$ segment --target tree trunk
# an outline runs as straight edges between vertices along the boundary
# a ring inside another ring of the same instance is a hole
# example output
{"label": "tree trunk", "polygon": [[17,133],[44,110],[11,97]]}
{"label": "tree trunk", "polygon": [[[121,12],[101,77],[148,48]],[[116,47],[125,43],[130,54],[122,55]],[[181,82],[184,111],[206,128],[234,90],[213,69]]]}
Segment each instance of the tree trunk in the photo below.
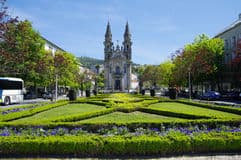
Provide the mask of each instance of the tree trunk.
{"label": "tree trunk", "polygon": [[141,80],[139,83],[139,93],[142,93],[143,83]]}

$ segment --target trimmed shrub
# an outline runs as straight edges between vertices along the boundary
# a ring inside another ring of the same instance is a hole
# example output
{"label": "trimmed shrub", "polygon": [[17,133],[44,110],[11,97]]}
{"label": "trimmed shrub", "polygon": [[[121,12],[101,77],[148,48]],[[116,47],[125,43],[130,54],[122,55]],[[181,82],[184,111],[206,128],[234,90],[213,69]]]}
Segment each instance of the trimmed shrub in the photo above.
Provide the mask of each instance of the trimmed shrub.
{"label": "trimmed shrub", "polygon": [[150,96],[154,97],[155,95],[155,91],[156,90],[152,89],[150,91]]}
{"label": "trimmed shrub", "polygon": [[84,119],[91,118],[107,114],[114,112],[116,110],[113,108],[109,108],[104,110],[99,111],[91,112],[84,113],[72,115],[70,116],[65,116],[57,119],[51,120],[54,122],[72,122],[79,121]]}
{"label": "trimmed shrub", "polygon": [[76,91],[74,90],[69,90],[69,100],[72,101],[76,100],[77,98]]}
{"label": "trimmed shrub", "polygon": [[37,137],[0,137],[0,149],[1,157],[8,156],[44,156],[44,157],[53,155],[64,156],[71,155],[77,157],[92,157],[115,156],[155,156],[178,155],[188,154],[193,153],[193,154],[206,153],[221,153],[240,152],[241,142],[241,138],[240,134],[233,135],[232,133],[201,134],[192,136],[192,137],[183,135],[179,133],[173,133],[166,136],[132,136],[128,137],[124,136],[119,136],[107,137],[91,135],[75,136],[59,136]]}
{"label": "trimmed shrub", "polygon": [[90,94],[91,96],[90,90],[86,90],[85,93],[86,91],[86,97],[90,97]]}
{"label": "trimmed shrub", "polygon": [[142,107],[137,110],[148,113],[161,115],[175,117],[189,119],[207,119],[212,118],[207,116],[202,116],[190,114],[181,113],[168,111],[158,110],[148,108],[144,108]]}
{"label": "trimmed shrub", "polygon": [[177,93],[176,88],[169,88],[169,98],[172,99],[176,99]]}
{"label": "trimmed shrub", "polygon": [[230,113],[241,115],[241,109],[239,108],[230,107],[226,106],[220,106],[208,104],[201,103],[189,101],[183,100],[178,100],[177,102],[189,105],[192,105],[204,108],[216,110]]}

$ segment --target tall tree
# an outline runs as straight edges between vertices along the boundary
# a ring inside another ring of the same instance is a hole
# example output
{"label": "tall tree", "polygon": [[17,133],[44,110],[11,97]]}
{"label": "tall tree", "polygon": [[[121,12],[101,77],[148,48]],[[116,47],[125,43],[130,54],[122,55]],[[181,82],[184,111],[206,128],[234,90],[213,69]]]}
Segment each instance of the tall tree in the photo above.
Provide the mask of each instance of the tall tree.
{"label": "tall tree", "polygon": [[76,87],[78,86],[77,81],[77,77],[76,77],[79,71],[79,63],[75,56],[70,53],[66,52],[56,52],[54,58],[54,73],[58,76],[59,84],[66,85],[74,87]]}
{"label": "tall tree", "polygon": [[161,63],[159,67],[160,67],[160,71],[162,76],[161,79],[161,84],[167,86],[172,87],[174,85],[173,82],[173,70],[175,66],[171,61],[167,61],[162,63]]}
{"label": "tall tree", "polygon": [[31,23],[28,21],[21,21],[16,24],[8,24],[8,29],[3,35],[5,39],[0,43],[0,48],[4,48],[4,54],[1,55],[0,63],[3,64],[1,68],[1,72],[3,75],[12,76],[17,76],[22,78],[26,80],[27,81],[35,81],[36,79],[36,74],[35,69],[39,59],[40,59],[43,54],[44,48],[44,42],[38,32],[35,31],[32,27]]}
{"label": "tall tree", "polygon": [[52,53],[53,52],[45,51],[41,57],[38,61],[35,69],[38,76],[37,85],[41,86],[45,86],[45,87],[49,86],[53,83],[54,77],[54,59]]}
{"label": "tall tree", "polygon": [[10,56],[9,55],[7,49],[3,47],[3,43],[11,42],[12,41],[12,37],[10,37],[6,36],[6,32],[10,31],[9,30],[9,27],[16,24],[18,21],[17,17],[13,18],[8,14],[8,8],[5,4],[6,0],[0,0],[0,61],[1,65],[0,70],[0,74],[7,73],[8,73],[5,69],[7,65],[6,57]]}
{"label": "tall tree", "polygon": [[156,84],[160,84],[161,78],[161,71],[159,66],[152,65],[148,65],[145,69],[142,76],[143,82],[147,82],[150,83],[151,86],[149,87],[154,87],[154,88],[158,85]]}
{"label": "tall tree", "polygon": [[202,34],[195,38],[194,42],[191,44],[186,45],[184,49],[173,61],[176,67],[175,66],[174,72],[175,78],[177,83],[181,84],[185,84],[186,81],[187,83],[187,78],[188,72],[190,72],[192,81],[195,83],[206,81],[210,81],[212,85],[213,84],[219,84],[219,76],[222,69],[223,52],[224,44],[222,39],[218,38],[209,39],[206,35]]}

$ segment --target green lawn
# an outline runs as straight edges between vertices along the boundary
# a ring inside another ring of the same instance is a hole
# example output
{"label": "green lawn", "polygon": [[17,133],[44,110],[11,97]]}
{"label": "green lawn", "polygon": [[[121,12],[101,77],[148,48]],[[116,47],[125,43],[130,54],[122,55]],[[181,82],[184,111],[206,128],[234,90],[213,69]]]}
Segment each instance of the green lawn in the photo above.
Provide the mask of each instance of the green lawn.
{"label": "green lawn", "polygon": [[37,114],[33,116],[20,119],[11,122],[23,122],[30,123],[34,121],[48,121],[56,118],[56,119],[61,117],[62,116],[66,116],[73,115],[79,113],[84,113],[92,111],[98,111],[106,109],[105,107],[101,106],[94,105],[90,104],[70,104],[66,105],[59,107],[43,112]]}
{"label": "green lawn", "polygon": [[112,123],[110,122],[119,123],[125,123],[140,122],[138,123],[147,122],[163,122],[176,121],[185,120],[180,118],[167,117],[153,114],[145,113],[137,111],[136,112],[126,113],[120,112],[116,112],[109,114],[93,118],[80,121],[78,122],[85,123]]}
{"label": "green lawn", "polygon": [[229,113],[220,111],[203,108],[195,106],[183,104],[182,103],[168,102],[162,102],[164,103],[159,103],[150,105],[149,108],[158,110],[174,112],[175,113],[181,113],[195,115],[206,116],[220,118],[241,118],[241,116],[239,115]]}

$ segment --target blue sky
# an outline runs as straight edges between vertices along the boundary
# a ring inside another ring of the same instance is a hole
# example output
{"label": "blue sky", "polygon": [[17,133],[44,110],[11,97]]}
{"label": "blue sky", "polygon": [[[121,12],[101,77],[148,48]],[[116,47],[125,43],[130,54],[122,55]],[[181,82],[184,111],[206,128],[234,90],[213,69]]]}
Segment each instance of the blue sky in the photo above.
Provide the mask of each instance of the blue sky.
{"label": "blue sky", "polygon": [[103,42],[108,20],[110,21],[113,39],[114,43],[122,42],[126,22],[128,21],[132,37],[133,44],[132,51],[133,62],[141,64],[159,64],[169,59],[172,53],[176,50],[183,47],[186,43],[191,43],[196,36],[203,33],[213,38],[213,36],[238,19],[238,16],[241,11],[241,4],[240,0],[8,0],[7,4],[10,14],[19,16],[22,19],[27,19],[31,21],[35,29],[43,36],[50,41],[67,51],[72,53],[76,56],[88,56],[103,59],[104,55],[103,51],[104,49]]}

